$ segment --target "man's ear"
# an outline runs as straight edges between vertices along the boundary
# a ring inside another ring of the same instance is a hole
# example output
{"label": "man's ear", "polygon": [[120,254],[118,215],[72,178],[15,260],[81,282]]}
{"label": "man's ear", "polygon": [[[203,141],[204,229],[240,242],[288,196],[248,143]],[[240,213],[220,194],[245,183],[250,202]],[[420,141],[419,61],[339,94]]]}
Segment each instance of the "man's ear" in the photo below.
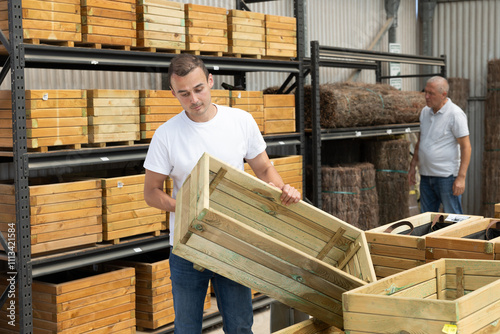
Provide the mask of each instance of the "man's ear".
{"label": "man's ear", "polygon": [[176,97],[176,93],[175,92],[172,88],[171,86],[170,89],[174,97]]}
{"label": "man's ear", "polygon": [[209,73],[208,80],[208,84],[211,90],[212,86],[213,88],[214,82],[213,77],[211,73]]}

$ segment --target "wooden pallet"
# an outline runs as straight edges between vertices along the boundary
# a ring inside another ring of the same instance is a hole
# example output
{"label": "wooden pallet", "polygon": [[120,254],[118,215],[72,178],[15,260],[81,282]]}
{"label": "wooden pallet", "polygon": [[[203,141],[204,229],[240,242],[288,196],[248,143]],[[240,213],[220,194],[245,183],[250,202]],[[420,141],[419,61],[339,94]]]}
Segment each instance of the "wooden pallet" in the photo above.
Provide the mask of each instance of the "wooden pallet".
{"label": "wooden pallet", "polygon": [[500,294],[500,261],[446,259],[441,259],[347,292],[343,294],[344,316],[344,328],[347,333],[412,333],[418,329],[418,333],[498,333]]}
{"label": "wooden pallet", "polygon": [[266,57],[285,58],[295,58],[297,55],[297,40],[296,19],[292,17],[270,15],[266,15],[265,18],[266,40]]}
{"label": "wooden pallet", "polygon": [[[411,235],[406,234],[411,231],[407,225],[395,228],[391,231],[386,232],[388,228],[392,227],[396,224],[404,221],[409,222],[417,229],[424,229],[428,231],[434,219],[442,216],[445,221],[443,230],[449,228],[455,224],[454,222],[445,222],[449,214],[427,212],[378,227],[365,232],[366,237],[369,244],[372,261],[378,278],[387,277],[418,266],[425,264],[426,260],[426,238],[440,231],[436,229],[436,231],[419,235],[415,233]],[[467,224],[482,217],[478,216],[462,215],[455,216],[463,219],[459,224]]]}
{"label": "wooden pallet", "polygon": [[199,266],[216,272],[337,327],[343,325],[341,298],[343,292],[376,280],[363,231],[358,229],[303,202],[288,206],[280,205],[281,191],[246,173],[205,154],[200,160],[178,193],[175,219],[174,244],[173,252]]}
{"label": "wooden pallet", "polygon": [[264,134],[288,133],[292,133],[296,131],[295,112],[295,95],[291,94],[264,94]]}
{"label": "wooden pallet", "polygon": [[135,315],[135,270],[131,268],[118,268],[103,270],[92,270],[88,268],[70,270],[59,273],[38,277],[33,280],[32,288],[33,316],[33,325],[35,332],[68,333],[81,333],[91,331],[130,333],[135,333],[136,320]]}
{"label": "wooden pallet", "polygon": [[224,52],[228,52],[227,21],[226,9],[217,7],[191,4],[185,4],[186,32],[186,50],[191,51],[198,55],[205,54],[211,54],[217,56],[222,56]]}
{"label": "wooden pallet", "polygon": [[264,14],[240,10],[229,10],[227,20],[228,18],[228,54],[237,57],[250,57],[260,59],[265,53],[265,41]]}
{"label": "wooden pallet", "polygon": [[158,209],[148,206],[144,200],[143,194],[144,180],[144,174],[101,179],[103,202],[102,210],[103,236],[103,241],[110,241],[115,244],[119,243],[121,239],[128,237],[147,233],[150,234],[159,235],[160,231],[168,229],[167,217],[167,213]]}
{"label": "wooden pallet", "polygon": [[233,107],[245,110],[251,114],[259,127],[260,131],[263,132],[264,130],[264,102],[263,95],[262,91],[240,91],[234,90],[230,92],[230,106]]}

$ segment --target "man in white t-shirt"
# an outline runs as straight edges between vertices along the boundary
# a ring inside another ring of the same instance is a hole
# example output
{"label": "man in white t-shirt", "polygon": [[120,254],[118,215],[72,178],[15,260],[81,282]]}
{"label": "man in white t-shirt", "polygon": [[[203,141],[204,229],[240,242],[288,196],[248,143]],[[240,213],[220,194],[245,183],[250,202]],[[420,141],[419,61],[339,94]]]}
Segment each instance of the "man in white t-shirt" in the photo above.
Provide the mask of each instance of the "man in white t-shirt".
{"label": "man in white t-shirt", "polygon": [[420,131],[413,158],[410,164],[408,179],[411,185],[416,184],[416,166],[418,165],[421,177],[420,184],[420,203],[422,212],[438,212],[441,204],[445,213],[463,214],[461,197],[465,189],[466,175],[471,155],[471,147],[466,114],[447,97],[449,86],[446,79],[437,75],[428,80],[425,89],[425,97],[427,106],[422,109],[420,116]]}
{"label": "man in white t-shirt", "polygon": [[[170,212],[170,244],[173,244],[175,205],[177,192],[202,155],[206,152],[243,171],[245,159],[249,164],[257,177],[282,190],[281,202],[285,205],[297,203],[302,195],[294,188],[285,184],[270,161],[266,151],[266,144],[253,118],[248,112],[238,109],[212,104],[210,91],[214,83],[212,76],[198,57],[187,54],[180,54],[172,59],[167,75],[172,93],[178,99],[184,110],[156,130],[150,145],[144,164],[146,171],[144,189],[144,197],[148,205]],[[175,318],[175,334],[192,334],[201,333],[202,328],[203,306],[210,279],[216,294],[218,308],[223,318],[223,328],[226,333],[251,333],[253,318],[252,302],[250,289],[208,270],[200,271],[195,270],[192,263],[171,253],[169,257],[174,304]],[[173,196],[167,195],[163,190],[163,184],[167,176],[171,177],[174,183]]]}

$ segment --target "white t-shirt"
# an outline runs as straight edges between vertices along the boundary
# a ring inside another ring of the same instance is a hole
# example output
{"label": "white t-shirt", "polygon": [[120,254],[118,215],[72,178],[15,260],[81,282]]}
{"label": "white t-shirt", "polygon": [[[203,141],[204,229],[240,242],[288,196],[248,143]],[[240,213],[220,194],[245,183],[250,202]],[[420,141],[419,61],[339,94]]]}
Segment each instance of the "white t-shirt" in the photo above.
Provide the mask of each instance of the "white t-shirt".
{"label": "white t-shirt", "polygon": [[420,132],[419,155],[419,168],[420,174],[426,176],[447,177],[451,175],[457,176],[460,164],[460,148],[457,139],[469,135],[469,131],[467,123],[467,118],[464,112],[448,98],[446,104],[436,113],[433,112],[432,108],[424,107],[420,115]]}
{"label": "white t-shirt", "polygon": [[[170,176],[174,181],[173,198],[176,198],[177,193],[187,177],[202,156],[206,152],[236,168],[244,170],[244,159],[252,159],[266,150],[266,144],[252,115],[245,111],[239,109],[216,105],[217,112],[214,118],[207,122],[193,122],[183,111],[159,127],[152,138],[144,164],[144,168],[157,173]],[[173,244],[174,221],[175,217],[173,211],[170,215],[170,244]]]}

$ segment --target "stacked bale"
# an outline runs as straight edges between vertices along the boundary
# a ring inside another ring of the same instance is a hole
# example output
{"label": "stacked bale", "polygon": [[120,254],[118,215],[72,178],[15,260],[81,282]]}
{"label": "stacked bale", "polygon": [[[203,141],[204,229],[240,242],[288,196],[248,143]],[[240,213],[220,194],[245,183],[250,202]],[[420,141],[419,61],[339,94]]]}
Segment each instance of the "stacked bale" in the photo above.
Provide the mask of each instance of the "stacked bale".
{"label": "stacked bale", "polygon": [[449,88],[448,97],[457,105],[464,111],[466,111],[468,104],[469,92],[469,88],[470,80],[463,78],[448,78]]}
{"label": "stacked bale", "polygon": [[379,221],[377,226],[384,225],[404,218],[409,216],[409,184],[407,178],[410,160],[410,144],[407,140],[401,139],[394,140],[370,141],[364,144],[364,154],[367,160],[373,164],[376,170],[376,187],[378,196],[379,212]]}
{"label": "stacked bale", "polygon": [[[421,109],[425,106],[425,98],[423,92],[403,92],[385,84],[343,83],[330,84],[320,85],[320,123],[322,128],[342,128],[418,122]],[[306,128],[310,128],[312,123],[311,92],[311,86],[304,86],[305,124]]]}
{"label": "stacked bale", "polygon": [[376,172],[373,164],[366,162],[356,164],[356,167],[360,169],[361,173],[360,198],[359,219],[357,227],[358,227],[364,230],[368,230],[374,228],[378,222],[379,218],[378,195],[376,185]]}
{"label": "stacked bale", "polygon": [[487,92],[485,105],[484,126],[485,130],[484,135],[483,169],[482,174],[482,205],[481,214],[486,217],[494,217],[494,204],[500,202],[500,132],[500,59],[488,61]]}

